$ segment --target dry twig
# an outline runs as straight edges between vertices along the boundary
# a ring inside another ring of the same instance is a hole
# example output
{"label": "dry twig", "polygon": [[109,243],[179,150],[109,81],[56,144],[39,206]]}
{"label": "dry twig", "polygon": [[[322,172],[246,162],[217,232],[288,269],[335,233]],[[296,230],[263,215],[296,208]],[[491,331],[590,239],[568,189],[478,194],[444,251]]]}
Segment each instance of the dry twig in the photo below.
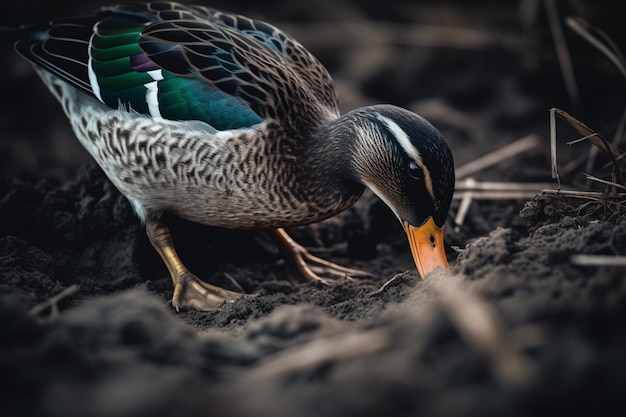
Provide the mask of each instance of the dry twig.
{"label": "dry twig", "polygon": [[560,19],[556,5],[556,0],[545,0],[544,2],[546,9],[549,25],[554,42],[561,71],[566,88],[573,103],[580,107],[580,97],[577,85],[569,52],[563,31],[561,26]]}
{"label": "dry twig", "polygon": [[570,260],[573,264],[584,266],[613,266],[626,267],[626,256],[597,255],[581,254],[576,254],[571,257]]}
{"label": "dry twig", "polygon": [[456,328],[467,343],[477,351],[484,355],[491,363],[493,370],[503,381],[516,386],[525,386],[531,383],[536,376],[536,372],[531,362],[517,352],[512,345],[510,338],[497,314],[489,304],[479,295],[465,289],[463,290],[443,284],[435,284],[437,289],[441,292],[443,304]]}
{"label": "dry twig", "polygon": [[531,134],[488,154],[474,160],[456,169],[455,170],[457,180],[465,177],[494,165],[514,156],[529,150],[537,146],[540,142],[539,138],[536,134]]}
{"label": "dry twig", "polygon": [[624,57],[619,49],[609,37],[600,29],[592,25],[584,19],[580,17],[567,17],[565,23],[579,35],[595,47],[607,57],[617,68],[626,78],[626,64]]}
{"label": "dry twig", "polygon": [[48,308],[50,309],[50,318],[54,318],[59,314],[58,303],[65,298],[73,294],[79,290],[79,286],[74,284],[66,288],[60,293],[37,305],[30,309],[29,315],[33,316],[37,316],[43,311]]}
{"label": "dry twig", "polygon": [[581,138],[567,143],[572,144],[585,140],[589,140],[592,143],[609,157],[616,168],[620,172],[626,170],[626,154],[619,148],[615,145],[606,141],[601,135],[597,133],[586,125],[572,116],[564,110],[556,108],[553,108],[549,111],[553,112],[564,120],[580,134]]}
{"label": "dry twig", "polygon": [[375,353],[388,347],[391,341],[389,332],[383,328],[363,331],[355,331],[347,334],[343,333],[330,337],[314,340],[306,344],[293,347],[280,352],[270,357],[248,375],[253,379],[264,380],[270,377],[284,376],[316,367],[339,360],[343,360]]}
{"label": "dry twig", "polygon": [[[589,199],[599,201],[604,201],[607,193],[601,192],[588,191],[572,190],[561,190],[547,189],[543,189],[542,192],[547,193],[554,194],[558,194],[567,197],[571,197],[585,199]],[[626,198],[626,193],[617,193],[616,197],[622,198]]]}
{"label": "dry twig", "polygon": [[461,200],[455,219],[456,228],[462,225],[473,200],[477,199],[502,200],[515,200],[533,198],[546,184],[494,182],[479,182],[468,175],[478,172],[536,147],[540,142],[537,135],[531,134],[470,162],[460,167],[455,170],[457,179],[454,198]]}

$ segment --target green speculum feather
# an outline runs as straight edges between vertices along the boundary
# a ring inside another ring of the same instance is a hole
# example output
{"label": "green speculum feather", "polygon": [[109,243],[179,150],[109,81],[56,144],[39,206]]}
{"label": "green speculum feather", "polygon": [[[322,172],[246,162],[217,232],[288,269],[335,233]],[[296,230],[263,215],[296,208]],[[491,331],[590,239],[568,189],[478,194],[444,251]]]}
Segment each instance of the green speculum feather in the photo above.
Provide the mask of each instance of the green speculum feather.
{"label": "green speculum feather", "polygon": [[[97,79],[102,100],[113,108],[117,108],[120,103],[140,113],[149,113],[146,84],[155,82],[155,78],[148,71],[136,70],[131,60],[144,53],[138,44],[141,28],[117,29],[113,30],[99,30],[92,40],[91,57],[91,65]],[[238,99],[220,90],[208,82],[193,78],[187,78],[162,70],[163,79],[158,81],[158,106],[162,117],[172,120],[198,120],[203,121],[220,130],[248,127],[259,123],[263,120]],[[151,62],[144,55],[144,62]]]}
{"label": "green speculum feather", "polygon": [[92,41],[92,46],[96,48],[103,49],[113,48],[122,45],[129,45],[134,43],[136,44],[141,34],[141,29],[129,29],[122,33],[103,33],[99,30]]}
{"label": "green speculum feather", "polygon": [[[120,29],[119,28],[99,30],[91,41],[90,55],[92,60],[92,68],[98,79],[101,88],[114,90],[127,88],[148,82],[152,79],[148,74],[144,73],[135,72],[132,67],[130,61],[131,56],[143,53],[138,43],[140,36],[140,28],[136,28]],[[151,79],[147,81],[144,81],[147,77]]]}
{"label": "green speculum feather", "polygon": [[119,103],[130,106],[136,111],[144,113],[148,111],[146,100],[146,88],[144,84],[155,81],[147,72],[135,72],[131,66],[130,57],[142,53],[138,43],[141,28],[127,28],[129,29],[101,30],[91,40],[92,46],[90,50],[91,65],[99,84],[101,97],[105,103],[116,109]]}
{"label": "green speculum feather", "polygon": [[[111,25],[106,25],[106,21],[103,21],[98,27],[98,34],[100,38],[107,39],[113,39],[117,36],[123,36],[128,35],[128,36],[141,34],[140,33],[144,30],[145,26],[140,24],[127,26],[123,26],[119,25],[113,28]],[[115,43],[121,43],[120,41]]]}
{"label": "green speculum feather", "polygon": [[109,48],[104,48],[92,47],[90,51],[92,59],[104,62],[142,53],[142,51],[137,43],[133,44],[121,45]]}
{"label": "green speculum feather", "polygon": [[178,77],[168,73],[164,80],[158,82],[159,92],[158,98],[162,116],[168,119],[179,120],[202,120],[219,130],[249,127],[262,121],[260,117],[253,112],[238,99],[223,92],[212,85],[193,79]]}
{"label": "green speculum feather", "polygon": [[127,73],[132,70],[129,55],[124,57],[115,59],[107,61],[99,61],[92,59],[92,68],[95,73],[100,77],[104,77],[118,75]]}
{"label": "green speculum feather", "polygon": [[142,53],[142,51],[138,43],[141,35],[142,27],[132,27],[134,28],[99,29],[91,40],[91,48],[90,53],[93,60],[98,61],[108,61]]}

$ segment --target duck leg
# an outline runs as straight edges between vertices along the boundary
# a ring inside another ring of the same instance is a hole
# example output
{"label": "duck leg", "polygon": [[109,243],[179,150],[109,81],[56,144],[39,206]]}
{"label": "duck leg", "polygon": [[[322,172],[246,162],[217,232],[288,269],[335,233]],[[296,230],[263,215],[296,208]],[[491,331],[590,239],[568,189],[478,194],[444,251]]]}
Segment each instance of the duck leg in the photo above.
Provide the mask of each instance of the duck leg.
{"label": "duck leg", "polygon": [[283,228],[277,228],[271,232],[282,248],[285,256],[298,270],[302,276],[308,281],[319,281],[328,285],[328,281],[320,276],[321,275],[336,279],[343,278],[372,277],[371,273],[362,270],[347,268],[325,260],[311,254],[302,246],[294,241]]}
{"label": "duck leg", "polygon": [[192,308],[204,311],[214,309],[222,303],[239,297],[242,295],[204,282],[191,273],[183,264],[175,250],[169,228],[161,222],[157,220],[148,220],[146,223],[146,231],[149,239],[152,245],[159,254],[167,267],[170,273],[174,287],[174,291],[172,299],[172,305],[178,312],[181,307],[186,308]]}

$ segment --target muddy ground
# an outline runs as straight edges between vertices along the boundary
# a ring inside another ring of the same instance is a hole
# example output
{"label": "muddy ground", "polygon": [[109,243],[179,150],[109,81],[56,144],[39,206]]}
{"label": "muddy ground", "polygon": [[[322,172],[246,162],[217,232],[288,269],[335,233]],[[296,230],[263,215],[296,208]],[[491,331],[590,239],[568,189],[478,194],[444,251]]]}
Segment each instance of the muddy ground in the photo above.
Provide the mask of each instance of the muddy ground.
{"label": "muddy ground", "polygon": [[[367,193],[353,209],[320,224],[291,230],[292,236],[316,254],[336,262],[372,271],[374,279],[337,282],[331,286],[294,282],[294,275],[283,267],[276,245],[262,232],[245,232],[203,227],[171,218],[177,249],[191,270],[209,282],[252,294],[210,312],[174,311],[168,303],[172,290],[169,276],[125,199],[111,185],[74,138],[60,109],[25,62],[2,43],[2,112],[0,119],[0,367],[4,382],[0,404],[1,416],[193,416],[197,415],[314,416],[422,415],[431,416],[623,415],[626,386],[626,271],[623,267],[579,266],[571,258],[576,254],[626,255],[626,216],[616,206],[540,193],[545,184],[558,188],[550,176],[548,108],[563,108],[611,139],[625,108],[624,79],[605,58],[564,26],[579,90],[578,99],[567,95],[543,6],[520,15],[536,2],[422,2],[352,3],[332,0],[313,3],[242,2],[228,9],[265,19],[287,29],[319,56],[335,78],[343,110],[381,101],[408,107],[430,119],[446,135],[458,167],[533,133],[539,139],[537,146],[472,174],[476,180],[537,183],[536,193],[523,198],[474,200],[461,226],[454,223],[460,203],[455,199],[445,234],[450,271],[438,271],[421,281],[416,274],[402,228],[384,205]],[[95,6],[86,2],[24,2],[11,4],[1,24],[14,24],[91,11]],[[556,2],[561,16],[581,12],[623,45],[610,12],[583,2]],[[564,126],[560,131],[560,163],[564,168],[589,151],[589,144],[562,145],[577,134]],[[562,176],[563,188],[584,189],[584,162]],[[610,179],[600,156],[592,173]],[[58,299],[53,298],[76,287],[76,291]]]}

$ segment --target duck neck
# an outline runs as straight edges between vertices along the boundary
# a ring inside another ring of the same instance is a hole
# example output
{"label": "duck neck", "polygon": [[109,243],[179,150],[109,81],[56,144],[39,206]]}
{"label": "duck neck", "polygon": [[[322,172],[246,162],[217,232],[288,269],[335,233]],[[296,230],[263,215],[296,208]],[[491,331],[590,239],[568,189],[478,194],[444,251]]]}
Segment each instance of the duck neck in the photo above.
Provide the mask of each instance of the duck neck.
{"label": "duck neck", "polygon": [[350,113],[335,119],[328,120],[316,130],[311,132],[295,144],[298,148],[297,165],[294,169],[302,184],[309,184],[303,188],[309,194],[308,198],[317,200],[323,199],[320,204],[335,207],[335,211],[342,211],[358,200],[365,188],[357,174],[354,165],[354,147],[358,140],[355,134],[354,118]]}
{"label": "duck neck", "polygon": [[328,169],[326,173],[330,180],[335,179],[341,179],[348,186],[357,187],[361,189],[365,187],[358,169],[359,162],[363,149],[367,148],[365,138],[373,134],[367,131],[371,126],[364,123],[360,110],[355,110],[325,123],[319,130],[318,143],[318,158],[325,158],[328,162]]}

